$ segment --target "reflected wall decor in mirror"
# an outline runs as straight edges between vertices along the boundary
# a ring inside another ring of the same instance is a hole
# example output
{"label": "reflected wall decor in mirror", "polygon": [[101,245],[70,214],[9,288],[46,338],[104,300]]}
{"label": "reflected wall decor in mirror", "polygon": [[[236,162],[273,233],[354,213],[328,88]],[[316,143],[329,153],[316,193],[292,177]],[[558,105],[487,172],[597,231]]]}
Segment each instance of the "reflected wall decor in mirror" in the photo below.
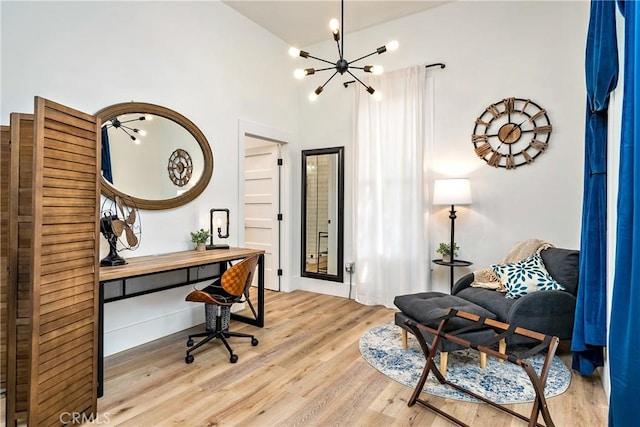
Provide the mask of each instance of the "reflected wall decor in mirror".
{"label": "reflected wall decor in mirror", "polygon": [[302,226],[301,275],[305,277],[342,282],[344,211],[344,162],[343,155],[344,147],[322,149],[302,150]]}
{"label": "reflected wall decor in mirror", "polygon": [[139,209],[167,209],[177,207],[187,203],[203,192],[210,180],[213,170],[213,155],[207,139],[197,126],[184,116],[168,108],[153,104],[138,102],[114,104],[95,113],[102,123],[102,162],[103,166],[101,188],[103,194],[108,197],[119,195],[133,201]]}

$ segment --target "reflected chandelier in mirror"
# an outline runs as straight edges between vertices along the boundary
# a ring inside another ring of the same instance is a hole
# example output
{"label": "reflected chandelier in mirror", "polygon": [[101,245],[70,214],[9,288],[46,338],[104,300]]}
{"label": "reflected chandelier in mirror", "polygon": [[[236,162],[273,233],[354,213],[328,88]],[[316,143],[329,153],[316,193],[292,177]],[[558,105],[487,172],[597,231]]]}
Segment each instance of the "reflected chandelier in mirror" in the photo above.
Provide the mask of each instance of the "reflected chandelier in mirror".
{"label": "reflected chandelier in mirror", "polygon": [[205,136],[195,124],[182,115],[168,108],[153,104],[138,102],[114,104],[95,113],[102,123],[102,170],[101,191],[107,197],[121,196],[132,200],[138,208],[155,210],[174,208],[188,203],[204,191],[212,176],[214,162],[210,146]]}

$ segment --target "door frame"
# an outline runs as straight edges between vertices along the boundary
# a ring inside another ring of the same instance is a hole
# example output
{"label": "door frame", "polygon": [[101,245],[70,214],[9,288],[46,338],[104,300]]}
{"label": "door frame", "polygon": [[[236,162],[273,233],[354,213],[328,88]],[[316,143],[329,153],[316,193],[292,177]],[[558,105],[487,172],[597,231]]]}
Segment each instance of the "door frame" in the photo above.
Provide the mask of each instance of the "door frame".
{"label": "door frame", "polygon": [[290,180],[290,145],[293,140],[292,133],[272,128],[248,121],[240,119],[238,125],[238,224],[243,224],[237,228],[239,246],[245,245],[244,224],[244,198],[245,194],[244,181],[245,167],[244,163],[245,149],[245,137],[250,136],[280,144],[280,157],[283,161],[280,179],[281,209],[283,216],[280,226],[281,237],[279,241],[280,245],[279,251],[280,257],[279,263],[284,273],[280,278],[280,291],[291,292],[290,281],[292,270],[290,241],[291,235],[291,192],[289,184]]}

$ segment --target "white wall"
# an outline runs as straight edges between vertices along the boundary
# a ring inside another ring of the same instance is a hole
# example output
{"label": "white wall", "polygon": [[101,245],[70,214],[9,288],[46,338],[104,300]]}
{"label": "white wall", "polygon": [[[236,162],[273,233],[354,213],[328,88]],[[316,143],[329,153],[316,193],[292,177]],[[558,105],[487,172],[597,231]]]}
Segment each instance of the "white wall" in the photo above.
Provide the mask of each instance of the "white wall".
{"label": "white wall", "polygon": [[[162,211],[142,211],[144,233],[138,251],[121,253],[126,257],[191,249],[189,231],[208,226],[208,212],[211,207],[230,207],[233,223],[240,224],[238,213],[238,121],[243,120],[290,134],[297,133],[297,121],[295,88],[287,62],[287,44],[219,2],[8,2],[2,1],[2,70],[0,123],[8,124],[10,112],[33,112],[33,97],[37,95],[91,113],[111,104],[133,100],[163,105],[188,117],[202,130],[211,145],[215,162],[212,180],[202,195],[183,207]],[[179,289],[105,305],[105,354],[109,354],[196,324],[203,308],[183,302],[188,289]],[[238,245],[238,228],[231,230],[230,245]]]}
{"label": "white wall", "polygon": [[[307,102],[307,93],[324,81],[321,75],[300,83],[291,78],[292,69],[314,64],[287,56],[287,45],[219,2],[2,2],[2,99],[0,123],[8,123],[9,112],[33,112],[33,96],[39,95],[91,113],[115,103],[131,100],[165,105],[188,117],[204,132],[212,147],[215,163],[212,181],[201,197],[183,207],[159,212],[143,211],[144,236],[139,250],[124,257],[190,249],[189,231],[206,226],[210,207],[231,207],[233,223],[239,224],[239,129],[245,123],[293,136],[287,156],[285,184],[291,215],[285,229],[286,289],[302,288],[346,296],[348,285],[299,278],[300,182],[300,151],[304,149],[345,145],[345,261],[350,261],[353,253],[351,234],[354,88],[345,89],[337,77],[329,84],[315,104]],[[532,237],[547,239],[558,246],[576,248],[579,244],[582,179],[584,112],[584,51],[589,2],[487,2],[454,2],[450,4],[345,36],[347,60],[365,54],[392,39],[400,41],[400,50],[372,58],[389,70],[443,61],[448,67],[429,71],[435,78],[435,178],[450,175],[471,178],[474,205],[459,208],[456,230],[462,257],[482,267],[501,259],[516,241]],[[513,171],[491,169],[474,155],[470,138],[475,120],[487,105],[510,96],[531,98],[547,109],[554,126],[550,149],[532,164]],[[182,299],[187,290],[180,289],[106,305],[106,355],[195,324],[201,313],[186,308]],[[435,211],[432,244],[447,240],[449,224],[445,208]],[[333,41],[306,48],[316,56],[332,59],[337,55]],[[448,290],[448,270],[437,268],[433,273],[431,289]],[[230,245],[241,244],[239,230],[231,229]]]}
{"label": "white wall", "polygon": [[[400,47],[397,51],[374,57],[371,62],[381,64],[388,70],[439,62],[446,63],[446,69],[434,68],[429,72],[435,77],[434,179],[450,176],[471,178],[473,205],[459,208],[456,224],[456,240],[461,248],[460,257],[475,262],[471,268],[456,270],[457,275],[488,266],[504,257],[515,242],[531,238],[545,239],[559,247],[579,248],[581,218],[585,100],[584,53],[589,10],[589,2],[491,2],[459,1],[345,36],[345,55],[347,60],[363,55],[393,39],[399,40]],[[488,105],[511,96],[531,99],[547,110],[554,127],[548,151],[537,158],[533,164],[510,171],[489,167],[475,155],[470,139],[476,119]],[[350,260],[353,250],[349,220],[353,214],[351,198],[353,147],[353,88],[344,89],[338,76],[331,81],[314,104],[310,105],[305,96],[329,76],[315,75],[300,84],[300,116],[300,143],[302,149],[346,145],[346,199],[345,262]],[[439,241],[448,241],[449,230],[448,207],[437,207],[434,211],[431,244],[434,251]],[[349,286],[305,279],[301,285],[307,289],[342,295],[347,295]],[[438,267],[433,270],[430,289],[448,291],[448,269]],[[329,58],[337,56],[334,43],[326,42],[306,48],[314,56]],[[310,60],[299,59],[293,68],[313,65]]]}

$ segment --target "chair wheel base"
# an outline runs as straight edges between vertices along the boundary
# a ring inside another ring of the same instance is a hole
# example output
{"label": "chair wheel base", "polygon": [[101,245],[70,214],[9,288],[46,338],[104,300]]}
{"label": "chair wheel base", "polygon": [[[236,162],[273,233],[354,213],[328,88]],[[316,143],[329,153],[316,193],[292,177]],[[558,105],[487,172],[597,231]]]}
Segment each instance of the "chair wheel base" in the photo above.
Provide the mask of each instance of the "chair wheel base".
{"label": "chair wheel base", "polygon": [[194,345],[194,343],[193,339],[188,339],[187,344],[188,347],[190,347]]}
{"label": "chair wheel base", "polygon": [[232,354],[229,360],[230,360],[230,363],[236,363],[238,360],[238,356],[234,354]]}
{"label": "chair wheel base", "polygon": [[189,364],[193,363],[194,359],[194,356],[192,355],[187,355],[185,358],[185,363]]}
{"label": "chair wheel base", "polygon": [[257,346],[259,343],[258,339],[254,338],[252,338],[251,343],[252,346]]}

